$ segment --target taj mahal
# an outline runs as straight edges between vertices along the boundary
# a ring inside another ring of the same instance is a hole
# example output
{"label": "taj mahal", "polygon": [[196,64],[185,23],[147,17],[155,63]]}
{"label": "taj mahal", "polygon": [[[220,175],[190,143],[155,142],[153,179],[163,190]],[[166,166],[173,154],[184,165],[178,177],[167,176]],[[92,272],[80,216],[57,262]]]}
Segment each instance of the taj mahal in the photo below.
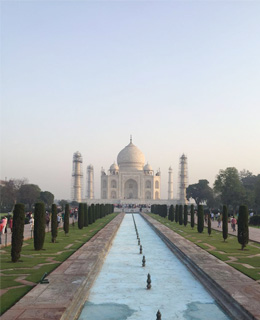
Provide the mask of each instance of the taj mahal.
{"label": "taj mahal", "polygon": [[83,185],[82,156],[78,151],[73,155],[72,192],[72,200],[91,203],[99,202],[124,203],[150,203],[186,203],[187,172],[186,156],[183,155],[180,159],[181,168],[180,172],[179,193],[178,199],[173,199],[173,177],[172,168],[169,166],[168,177],[168,199],[161,199],[161,174],[160,170],[154,171],[152,167],[149,163],[145,163],[145,157],[143,153],[133,142],[131,135],[130,142],[117,154],[117,161],[112,164],[107,172],[101,167],[100,199],[95,199],[94,194],[94,169],[93,165],[87,165],[86,196],[84,200],[83,191]]}
{"label": "taj mahal", "polygon": [[160,199],[160,170],[155,173],[149,163],[145,164],[145,158],[143,153],[132,142],[132,138],[130,138],[130,143],[123,149],[119,153],[117,157],[117,164],[113,163],[110,167],[108,175],[102,168],[101,175],[101,199],[136,199],[141,200]]}

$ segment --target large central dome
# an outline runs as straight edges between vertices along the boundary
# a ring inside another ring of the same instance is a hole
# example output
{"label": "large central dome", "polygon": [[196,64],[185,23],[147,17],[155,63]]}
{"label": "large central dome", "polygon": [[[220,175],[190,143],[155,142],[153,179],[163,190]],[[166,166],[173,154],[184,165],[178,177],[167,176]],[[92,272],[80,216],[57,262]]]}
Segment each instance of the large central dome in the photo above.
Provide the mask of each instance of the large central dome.
{"label": "large central dome", "polygon": [[117,162],[121,170],[130,170],[134,169],[139,170],[143,170],[143,169],[145,162],[145,158],[142,152],[132,143],[132,139],[131,139],[129,144],[122,150],[119,153],[117,157]]}

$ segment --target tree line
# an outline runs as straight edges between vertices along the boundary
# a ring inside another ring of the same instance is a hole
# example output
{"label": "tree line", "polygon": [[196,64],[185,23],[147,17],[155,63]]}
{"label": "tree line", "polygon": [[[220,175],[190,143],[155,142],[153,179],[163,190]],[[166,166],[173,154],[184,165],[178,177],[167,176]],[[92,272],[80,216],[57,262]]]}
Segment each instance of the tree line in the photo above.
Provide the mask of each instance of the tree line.
{"label": "tree line", "polygon": [[250,172],[246,170],[239,172],[235,167],[230,167],[220,171],[216,178],[212,189],[207,180],[199,180],[198,183],[189,185],[186,190],[187,200],[194,199],[197,206],[203,204],[210,208],[221,208],[224,204],[228,206],[229,211],[233,213],[237,212],[240,204],[242,203],[248,206],[248,208],[256,213],[260,213],[260,174],[254,175]]}
{"label": "tree line", "polygon": [[[164,218],[168,218],[169,221],[174,222],[180,225],[184,225],[186,227],[188,223],[188,205],[180,205],[176,204],[176,206],[171,205],[168,210],[166,205],[151,205],[151,212],[160,216]],[[249,235],[248,220],[249,216],[248,211],[248,207],[245,205],[240,205],[239,208],[237,226],[237,235],[238,241],[241,245],[242,251],[247,244],[249,240]],[[190,207],[190,225],[193,230],[195,223],[195,213],[197,216],[197,232],[202,233],[204,229],[205,214],[207,218],[207,231],[210,237],[211,233],[211,218],[210,214],[205,212],[203,205],[198,205],[196,212],[193,203]],[[228,209],[226,205],[223,205],[222,212],[222,233],[224,241],[228,238]]]}
{"label": "tree line", "polygon": [[27,179],[11,179],[3,183],[0,187],[1,200],[0,201],[0,211],[5,213],[13,211],[13,209],[16,203],[21,203],[25,205],[25,208],[31,211],[34,203],[39,202],[44,203],[47,209],[50,209],[54,201],[54,196],[51,192],[47,191],[42,191],[38,185],[33,184],[29,184]]}
{"label": "tree line", "polygon": [[[22,248],[24,231],[25,211],[25,205],[20,203],[15,205],[13,212],[13,227],[11,249],[11,259],[13,263],[19,261]],[[78,209],[78,229],[82,229],[93,223],[98,219],[105,217],[105,216],[114,212],[114,206],[110,204],[93,204],[89,206],[85,203],[80,203]],[[45,237],[45,229],[46,223],[45,218],[46,210],[44,202],[39,202],[34,204],[34,227],[33,231],[34,239],[34,250],[42,250],[44,245]],[[57,218],[58,212],[56,203],[51,205],[51,239],[54,244],[58,235],[58,220]],[[69,204],[65,204],[65,210],[63,228],[65,235],[68,235],[70,224],[69,225],[70,208]]]}

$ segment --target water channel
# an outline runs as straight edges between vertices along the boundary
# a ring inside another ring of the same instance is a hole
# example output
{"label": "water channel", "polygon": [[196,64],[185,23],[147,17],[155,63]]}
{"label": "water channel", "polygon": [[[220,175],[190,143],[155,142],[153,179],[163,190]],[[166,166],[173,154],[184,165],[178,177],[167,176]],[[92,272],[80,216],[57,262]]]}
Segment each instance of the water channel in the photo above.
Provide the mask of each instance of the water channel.
{"label": "water channel", "polygon": [[[159,308],[163,320],[183,319],[188,320],[225,320],[230,319],[222,310],[203,287],[169,249],[139,214],[134,214],[143,250],[143,255],[140,251],[134,225],[132,214],[126,214],[119,229],[99,275],[91,289],[90,294],[79,318],[81,320],[119,320],[156,319],[156,314]],[[146,289],[147,274],[150,273],[153,287],[149,290]],[[142,268],[142,260],[144,254],[146,261],[146,266]]]}

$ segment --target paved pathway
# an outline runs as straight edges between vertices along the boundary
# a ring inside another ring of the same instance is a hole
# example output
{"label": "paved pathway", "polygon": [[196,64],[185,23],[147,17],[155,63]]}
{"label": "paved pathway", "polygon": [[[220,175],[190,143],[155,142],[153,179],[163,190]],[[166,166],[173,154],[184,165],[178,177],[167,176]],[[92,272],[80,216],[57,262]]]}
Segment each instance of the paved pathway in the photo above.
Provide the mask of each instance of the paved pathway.
{"label": "paved pathway", "polygon": [[[1,241],[0,248],[2,248],[6,246],[11,245],[11,238],[12,234],[9,227],[7,229],[7,233],[3,235],[1,234],[0,233]],[[33,234],[33,232],[31,232],[30,224],[25,224],[24,227],[24,240],[28,240],[28,239],[32,238]],[[49,230],[46,227],[46,232],[50,232],[51,230],[51,225],[50,223]],[[70,220],[70,224],[71,224],[73,220],[71,217]],[[63,224],[61,224],[60,227],[61,229],[63,226]],[[77,221],[74,222],[77,223]]]}
{"label": "paved pathway", "polygon": [[[260,228],[249,227],[249,240],[253,241],[258,242],[260,243]],[[217,221],[212,221],[212,229],[214,229],[218,231],[222,231],[222,222],[221,224],[221,228],[217,227],[218,223]],[[237,231],[235,232],[232,231],[231,225],[232,224],[228,223],[228,233],[232,235],[237,236]],[[197,223],[197,217],[195,217],[195,223]],[[207,225],[205,222],[204,226],[207,227]],[[190,216],[188,216],[189,222],[190,220]]]}

